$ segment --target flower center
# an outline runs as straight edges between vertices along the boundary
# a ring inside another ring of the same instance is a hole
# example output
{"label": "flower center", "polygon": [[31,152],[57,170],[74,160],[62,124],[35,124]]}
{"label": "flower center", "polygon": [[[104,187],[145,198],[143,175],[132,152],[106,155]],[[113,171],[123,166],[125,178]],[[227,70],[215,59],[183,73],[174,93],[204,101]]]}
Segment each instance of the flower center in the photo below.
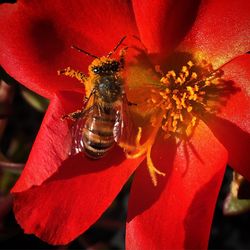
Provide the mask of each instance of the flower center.
{"label": "flower center", "polygon": [[159,86],[151,89],[151,95],[147,100],[147,104],[154,109],[158,109],[162,110],[161,125],[162,130],[169,136],[174,135],[181,138],[190,136],[197,122],[200,112],[216,112],[217,108],[212,101],[219,95],[218,89],[225,83],[220,79],[224,72],[220,69],[216,70],[213,69],[212,65],[204,61],[200,64],[196,65],[192,61],[188,61],[187,65],[182,66],[181,70],[178,74],[172,70],[167,72],[164,76],[157,65],[156,71],[162,74]]}
{"label": "flower center", "polygon": [[[165,139],[172,137],[182,140],[188,140],[194,131],[199,119],[208,113],[213,114],[219,112],[221,106],[226,104],[228,98],[237,90],[233,85],[233,81],[227,81],[222,78],[224,72],[220,69],[214,70],[212,65],[203,60],[199,63],[194,63],[190,60],[177,71],[171,70],[164,74],[157,65],[155,71],[161,74],[161,78],[157,82],[153,81],[149,84],[145,84],[135,91],[139,99],[143,96],[144,102],[134,101],[138,103],[136,108],[138,114],[149,114],[150,118],[139,127],[137,135],[134,149],[125,148],[128,158],[136,158],[142,155],[146,155],[147,164],[153,184],[157,186],[157,175],[166,175],[154,166],[151,154],[152,148],[157,136],[162,135]],[[150,133],[146,132],[147,136],[143,136],[143,131],[147,131],[146,127],[150,127]],[[140,89],[145,92],[142,94],[138,93]]]}

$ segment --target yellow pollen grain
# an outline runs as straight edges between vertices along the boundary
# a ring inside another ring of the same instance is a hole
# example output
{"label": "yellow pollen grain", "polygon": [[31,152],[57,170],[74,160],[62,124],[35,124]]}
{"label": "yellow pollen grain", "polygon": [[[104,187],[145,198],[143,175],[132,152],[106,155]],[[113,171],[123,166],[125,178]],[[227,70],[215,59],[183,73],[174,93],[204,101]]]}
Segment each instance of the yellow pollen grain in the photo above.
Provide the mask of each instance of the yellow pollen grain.
{"label": "yellow pollen grain", "polygon": [[193,108],[191,107],[193,106],[188,106],[187,111],[190,112],[191,112]]}
{"label": "yellow pollen grain", "polygon": [[167,128],[166,124],[165,124],[161,126],[162,130],[166,132],[168,131]]}
{"label": "yellow pollen grain", "polygon": [[170,103],[165,107],[166,110],[170,110],[171,109],[173,105]]}
{"label": "yellow pollen grain", "polygon": [[191,76],[191,79],[197,79],[198,75],[197,77],[197,73],[193,72]]}
{"label": "yellow pollen grain", "polygon": [[182,107],[180,99],[174,94],[172,97],[172,98],[175,102],[177,107],[177,109],[182,109]]}
{"label": "yellow pollen grain", "polygon": [[162,82],[166,85],[168,86],[170,83],[168,79],[166,78],[164,78],[160,81]]}
{"label": "yellow pollen grain", "polygon": [[165,89],[166,94],[169,94],[170,93],[170,89],[168,88]]}
{"label": "yellow pollen grain", "polygon": [[197,118],[194,116],[193,115],[191,122],[192,126],[194,126],[196,122]]}
{"label": "yellow pollen grain", "polygon": [[176,84],[180,84],[184,83],[183,78],[182,80],[179,76],[175,81]]}
{"label": "yellow pollen grain", "polygon": [[182,72],[184,72],[188,71],[188,70],[187,66],[182,66]]}
{"label": "yellow pollen grain", "polygon": [[188,63],[187,63],[190,68],[194,65],[192,61],[188,61]]}
{"label": "yellow pollen grain", "polygon": [[189,75],[189,71],[187,66],[183,66],[182,69],[183,74],[184,73],[185,78],[187,78]]}
{"label": "yellow pollen grain", "polygon": [[208,80],[205,81],[205,86],[210,86],[211,84],[212,83]]}
{"label": "yellow pollen grain", "polygon": [[186,73],[181,72],[179,75],[182,80],[183,84],[186,80]]}
{"label": "yellow pollen grain", "polygon": [[178,124],[177,120],[173,120],[172,124],[174,128],[175,126],[176,128],[177,122]]}
{"label": "yellow pollen grain", "polygon": [[171,75],[174,79],[176,76],[176,75],[175,71],[172,70],[170,71],[166,74],[166,78],[171,77]]}
{"label": "yellow pollen grain", "polygon": [[173,116],[173,120],[174,119],[176,120],[180,118],[180,115],[178,114],[174,114]]}
{"label": "yellow pollen grain", "polygon": [[191,93],[189,94],[194,94],[193,88],[191,86],[187,86],[186,89]]}
{"label": "yellow pollen grain", "polygon": [[186,96],[186,92],[185,92],[182,97],[181,100],[181,104],[185,109],[186,107],[186,102],[185,104]]}

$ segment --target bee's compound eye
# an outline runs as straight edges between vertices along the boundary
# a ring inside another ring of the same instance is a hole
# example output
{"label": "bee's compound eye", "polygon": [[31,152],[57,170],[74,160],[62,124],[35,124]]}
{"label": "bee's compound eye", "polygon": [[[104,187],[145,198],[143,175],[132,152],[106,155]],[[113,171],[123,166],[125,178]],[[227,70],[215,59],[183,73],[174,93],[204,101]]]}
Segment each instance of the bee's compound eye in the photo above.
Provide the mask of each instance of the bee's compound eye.
{"label": "bee's compound eye", "polygon": [[92,71],[97,74],[99,73],[99,69],[97,68],[93,68]]}

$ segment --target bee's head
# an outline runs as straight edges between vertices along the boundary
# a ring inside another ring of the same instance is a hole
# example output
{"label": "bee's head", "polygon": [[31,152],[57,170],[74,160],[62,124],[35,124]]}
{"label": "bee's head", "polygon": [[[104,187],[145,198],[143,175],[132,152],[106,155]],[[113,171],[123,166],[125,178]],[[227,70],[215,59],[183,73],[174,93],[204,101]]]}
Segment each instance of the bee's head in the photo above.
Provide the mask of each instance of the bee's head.
{"label": "bee's head", "polygon": [[121,68],[121,63],[118,61],[117,60],[106,57],[102,57],[94,60],[91,64],[89,70],[95,74],[100,75],[111,75],[117,73]]}

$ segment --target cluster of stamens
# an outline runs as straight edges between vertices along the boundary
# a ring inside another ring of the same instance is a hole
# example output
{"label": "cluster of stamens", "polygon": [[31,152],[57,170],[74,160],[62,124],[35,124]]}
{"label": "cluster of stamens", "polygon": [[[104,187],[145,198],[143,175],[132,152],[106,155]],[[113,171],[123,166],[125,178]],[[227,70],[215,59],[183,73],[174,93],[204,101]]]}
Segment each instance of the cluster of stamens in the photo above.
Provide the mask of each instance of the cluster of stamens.
{"label": "cluster of stamens", "polygon": [[223,72],[221,69],[214,70],[211,64],[204,61],[196,65],[192,61],[188,61],[186,65],[182,66],[178,72],[172,70],[167,72],[167,74],[163,74],[158,65],[155,70],[162,75],[160,82],[152,84],[149,91],[150,95],[146,100],[146,105],[144,102],[142,109],[150,110],[151,135],[141,145],[142,132],[143,128],[139,127],[136,142],[136,149],[127,153],[128,158],[136,158],[144,154],[147,160],[147,164],[153,184],[157,186],[157,175],[166,175],[154,166],[151,156],[151,150],[160,128],[164,131],[164,139],[173,136],[186,141],[192,134],[200,118],[205,114],[210,114],[219,112],[221,105],[225,105],[228,98],[237,91],[232,82],[221,79]]}
{"label": "cluster of stamens", "polygon": [[[211,95],[216,95],[215,91],[217,84],[218,86],[221,82],[220,78],[223,74],[222,70],[213,70],[212,65],[208,64],[204,61],[200,65],[195,65],[192,61],[188,61],[187,65],[183,65],[178,75],[174,70],[168,71],[166,75],[162,75],[159,85],[151,89],[151,96],[147,100],[148,105],[156,109],[161,109],[163,115],[161,129],[167,133],[167,137],[174,133],[177,136],[189,136],[197,123],[197,113],[201,111],[211,112],[217,110],[209,104]],[[162,73],[158,67],[157,71]]]}

